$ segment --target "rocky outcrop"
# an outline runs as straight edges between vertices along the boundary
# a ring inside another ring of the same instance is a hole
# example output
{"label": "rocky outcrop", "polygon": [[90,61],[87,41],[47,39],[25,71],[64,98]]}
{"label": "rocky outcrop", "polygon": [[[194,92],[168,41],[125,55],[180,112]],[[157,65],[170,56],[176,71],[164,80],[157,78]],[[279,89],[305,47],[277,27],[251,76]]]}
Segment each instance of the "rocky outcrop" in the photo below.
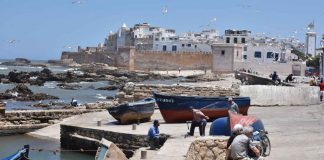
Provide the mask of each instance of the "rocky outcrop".
{"label": "rocky outcrop", "polygon": [[228,138],[226,137],[206,137],[204,138],[200,138],[192,142],[189,149],[187,153],[186,160],[225,160],[226,150],[226,146]]}
{"label": "rocky outcrop", "polygon": [[120,87],[116,85],[107,85],[109,86],[101,87],[100,87],[95,90],[116,90]]}
{"label": "rocky outcrop", "polygon": [[82,86],[74,84],[71,84],[61,83],[56,85],[58,86],[58,87],[62,89],[73,90],[77,90],[82,88]]}
{"label": "rocky outcrop", "polygon": [[26,85],[22,84],[19,84],[14,87],[14,88],[6,90],[5,93],[0,93],[0,99],[14,99],[20,101],[36,101],[50,99],[59,99],[58,97],[49,95],[44,93],[36,93],[34,94]]}
{"label": "rocky outcrop", "polygon": [[2,65],[17,66],[25,66],[30,64],[32,62],[27,59],[23,58],[16,58],[15,61],[11,61],[3,62]]}

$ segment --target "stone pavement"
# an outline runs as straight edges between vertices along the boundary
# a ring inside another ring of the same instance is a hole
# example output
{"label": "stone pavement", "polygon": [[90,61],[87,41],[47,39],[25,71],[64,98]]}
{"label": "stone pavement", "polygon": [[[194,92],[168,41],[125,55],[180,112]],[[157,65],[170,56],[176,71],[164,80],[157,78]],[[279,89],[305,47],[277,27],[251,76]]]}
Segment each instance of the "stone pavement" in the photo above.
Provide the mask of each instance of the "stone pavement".
{"label": "stone pavement", "polygon": [[[263,107],[251,107],[249,111],[249,115],[254,115],[260,118],[263,122],[267,131],[268,131],[272,147],[271,155],[266,159],[273,160],[288,160],[323,159],[324,155],[324,118],[324,104],[319,105],[305,106],[285,106]],[[183,155],[186,153],[189,147],[191,139],[190,138],[184,139],[184,135],[188,130],[186,124],[164,124],[162,121],[160,128],[160,132],[172,135],[172,138],[168,139],[164,146],[160,150],[149,153],[156,159],[184,159]],[[76,116],[77,118],[64,123],[78,126],[102,129],[107,130],[113,130],[117,132],[121,132],[146,135],[148,129],[152,124],[152,122],[144,123],[137,125],[137,130],[132,130],[132,125],[113,125],[114,120],[112,118],[107,112],[101,112],[97,113],[92,113]],[[163,121],[161,116],[157,109],[152,119],[158,119]],[[98,119],[103,119],[102,126],[98,127],[96,123]],[[206,133],[209,133],[209,126],[206,126]],[[198,129],[196,128],[195,135],[198,135]],[[46,134],[46,128],[41,132]],[[59,138],[59,127],[57,132]]]}

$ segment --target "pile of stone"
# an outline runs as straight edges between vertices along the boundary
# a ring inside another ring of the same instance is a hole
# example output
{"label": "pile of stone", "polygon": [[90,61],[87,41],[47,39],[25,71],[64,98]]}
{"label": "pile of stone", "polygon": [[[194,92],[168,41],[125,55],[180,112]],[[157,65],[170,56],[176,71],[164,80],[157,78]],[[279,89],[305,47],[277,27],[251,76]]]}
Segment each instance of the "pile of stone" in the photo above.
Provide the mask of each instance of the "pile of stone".
{"label": "pile of stone", "polygon": [[192,86],[182,85],[166,85],[156,84],[158,85],[152,84],[135,84],[131,82],[128,82],[116,95],[116,99],[117,97],[120,103],[127,102],[137,101],[138,100],[149,97],[153,97],[152,92],[162,93],[175,95],[194,96],[205,96],[209,97],[228,96],[237,96],[239,95],[238,91],[234,88],[225,88],[217,86],[203,87]]}
{"label": "pile of stone", "polygon": [[226,147],[228,138],[224,137],[207,137],[199,139],[198,139],[192,142],[190,147],[187,153],[186,160],[221,160],[225,159],[226,153]]}

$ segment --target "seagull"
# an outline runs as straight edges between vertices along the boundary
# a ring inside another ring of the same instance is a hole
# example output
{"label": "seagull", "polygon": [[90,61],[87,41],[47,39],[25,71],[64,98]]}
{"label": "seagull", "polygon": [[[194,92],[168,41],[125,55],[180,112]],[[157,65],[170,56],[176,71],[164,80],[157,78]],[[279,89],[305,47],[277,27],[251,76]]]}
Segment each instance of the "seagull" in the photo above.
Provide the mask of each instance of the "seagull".
{"label": "seagull", "polygon": [[8,43],[12,44],[16,42],[16,40],[14,38],[13,40],[9,40]]}
{"label": "seagull", "polygon": [[72,1],[72,4],[81,4],[83,2],[80,0],[76,0],[78,1]]}
{"label": "seagull", "polygon": [[167,6],[164,6],[162,9],[162,13],[163,15],[167,14],[168,10]]}

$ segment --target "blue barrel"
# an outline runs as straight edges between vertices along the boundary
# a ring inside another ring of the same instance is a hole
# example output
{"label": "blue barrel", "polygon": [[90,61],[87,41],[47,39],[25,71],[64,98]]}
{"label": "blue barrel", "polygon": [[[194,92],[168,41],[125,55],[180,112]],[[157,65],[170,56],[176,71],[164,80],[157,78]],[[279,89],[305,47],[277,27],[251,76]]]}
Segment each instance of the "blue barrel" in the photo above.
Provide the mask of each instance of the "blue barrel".
{"label": "blue barrel", "polygon": [[209,135],[221,135],[230,136],[231,132],[229,122],[229,118],[227,117],[222,117],[224,118],[219,118],[213,121],[211,125]]}

